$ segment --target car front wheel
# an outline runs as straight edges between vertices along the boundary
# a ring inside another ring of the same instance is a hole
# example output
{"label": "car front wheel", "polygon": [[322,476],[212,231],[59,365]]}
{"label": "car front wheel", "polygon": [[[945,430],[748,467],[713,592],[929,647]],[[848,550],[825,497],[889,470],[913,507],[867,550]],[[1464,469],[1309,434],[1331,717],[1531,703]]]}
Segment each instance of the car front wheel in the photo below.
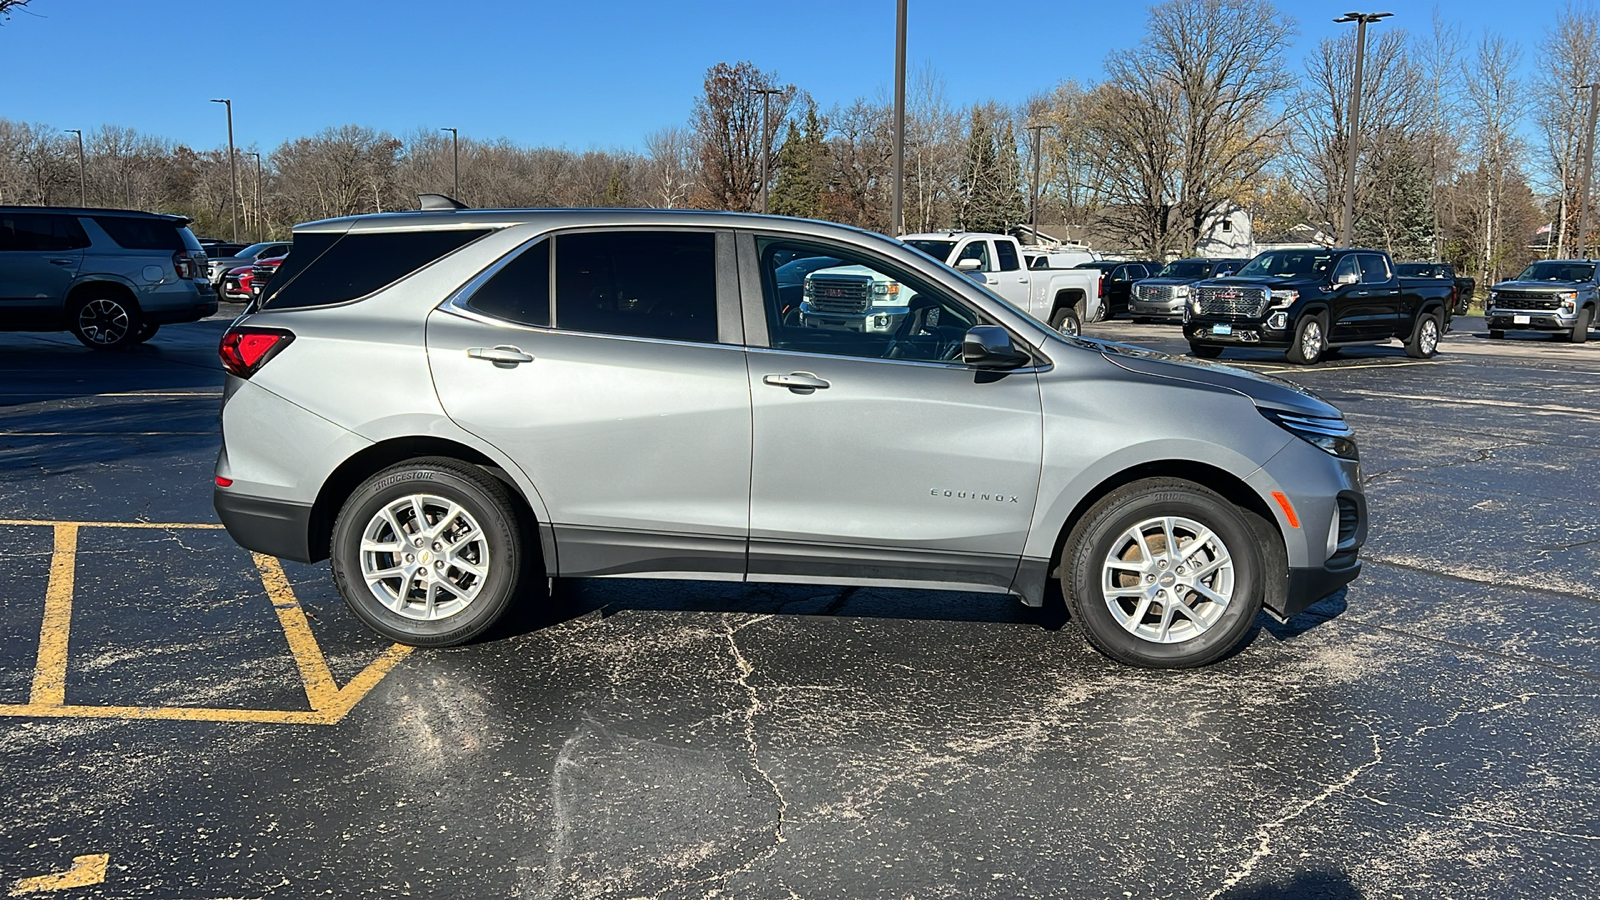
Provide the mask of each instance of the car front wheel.
{"label": "car front wheel", "polygon": [[1302,317],[1296,329],[1294,340],[1286,355],[1289,361],[1298,364],[1315,364],[1321,360],[1327,349],[1325,326],[1322,318],[1318,315],[1308,315]]}
{"label": "car front wheel", "polygon": [[367,479],[346,501],[334,524],[330,557],[335,583],[350,609],[369,627],[391,640],[414,646],[436,647],[460,645],[476,637],[500,618],[519,589],[531,561],[530,546],[507,487],[473,466],[447,458],[424,458],[392,466]]}
{"label": "car front wheel", "polygon": [[1151,668],[1186,668],[1208,664],[1231,652],[1246,637],[1263,605],[1265,583],[1263,553],[1247,515],[1218,494],[1195,483],[1168,477],[1139,480],[1115,490],[1094,505],[1074,530],[1063,551],[1061,585],[1070,612],[1096,650],[1124,663]]}

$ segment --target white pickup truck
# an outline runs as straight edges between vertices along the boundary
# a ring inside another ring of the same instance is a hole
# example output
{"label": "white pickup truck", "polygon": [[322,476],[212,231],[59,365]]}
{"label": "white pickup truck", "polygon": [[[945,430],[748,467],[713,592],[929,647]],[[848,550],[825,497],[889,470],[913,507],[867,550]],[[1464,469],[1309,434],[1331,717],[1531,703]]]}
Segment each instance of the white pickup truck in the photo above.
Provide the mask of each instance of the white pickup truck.
{"label": "white pickup truck", "polygon": [[1020,245],[1013,237],[999,234],[956,232],[906,235],[900,238],[904,243],[966,273],[989,289],[1062,333],[1077,335],[1083,322],[1098,320],[1100,310],[1099,271],[1083,269],[1027,268]]}

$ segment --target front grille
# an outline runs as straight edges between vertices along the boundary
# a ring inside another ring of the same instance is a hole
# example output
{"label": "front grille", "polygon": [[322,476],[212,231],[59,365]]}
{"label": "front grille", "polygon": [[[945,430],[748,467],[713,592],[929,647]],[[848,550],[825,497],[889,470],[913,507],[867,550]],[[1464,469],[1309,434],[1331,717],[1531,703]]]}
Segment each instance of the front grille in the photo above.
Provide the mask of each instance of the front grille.
{"label": "front grille", "polygon": [[1168,304],[1173,299],[1174,287],[1170,285],[1156,285],[1136,284],[1133,289],[1135,298],[1142,302]]}
{"label": "front grille", "polygon": [[1495,299],[1495,306],[1505,308],[1527,310],[1557,310],[1560,306],[1560,300],[1548,293],[1527,291],[1508,290],[1497,292]]}
{"label": "front grille", "polygon": [[813,275],[810,280],[811,292],[808,303],[814,312],[858,315],[866,312],[871,305],[871,279],[856,277],[826,276],[820,277]]}
{"label": "front grille", "polygon": [[1191,288],[1191,297],[1197,301],[1202,315],[1235,318],[1254,319],[1263,316],[1269,301],[1267,288],[1235,285],[1198,285]]}

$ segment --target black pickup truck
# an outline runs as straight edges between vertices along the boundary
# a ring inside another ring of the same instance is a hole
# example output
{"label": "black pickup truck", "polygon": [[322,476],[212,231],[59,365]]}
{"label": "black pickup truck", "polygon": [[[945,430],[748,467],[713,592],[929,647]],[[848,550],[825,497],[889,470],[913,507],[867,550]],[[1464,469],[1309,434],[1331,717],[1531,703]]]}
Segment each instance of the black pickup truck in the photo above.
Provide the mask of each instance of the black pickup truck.
{"label": "black pickup truck", "polygon": [[1431,278],[1447,280],[1453,283],[1456,288],[1455,315],[1465,314],[1473,298],[1475,290],[1475,279],[1469,276],[1458,275],[1451,264],[1436,262],[1396,263],[1397,273],[1403,278]]}
{"label": "black pickup truck", "polygon": [[1401,339],[1410,357],[1432,358],[1454,312],[1455,285],[1435,278],[1400,278],[1388,253],[1378,250],[1313,248],[1268,251],[1257,256],[1232,276],[1199,282],[1190,288],[1183,329],[1194,355],[1213,359],[1230,347],[1282,348],[1290,361],[1301,364],[1318,363],[1331,349]]}

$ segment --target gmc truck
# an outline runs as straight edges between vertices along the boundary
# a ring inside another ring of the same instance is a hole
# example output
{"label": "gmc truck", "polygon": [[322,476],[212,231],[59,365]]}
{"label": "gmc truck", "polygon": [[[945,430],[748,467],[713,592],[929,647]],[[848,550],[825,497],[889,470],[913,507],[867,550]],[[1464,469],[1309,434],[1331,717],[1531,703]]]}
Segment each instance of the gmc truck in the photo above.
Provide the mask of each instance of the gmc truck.
{"label": "gmc truck", "polygon": [[982,233],[947,232],[903,236],[902,242],[966,274],[976,282],[1064,334],[1078,335],[1083,322],[1097,321],[1100,315],[1099,273],[1077,269],[1030,269],[1023,263],[1024,255],[1016,239],[1006,235]]}
{"label": "gmc truck", "polygon": [[1596,263],[1590,260],[1550,260],[1531,263],[1515,280],[1493,284],[1488,297],[1486,319],[1491,339],[1503,339],[1507,330],[1528,330],[1554,333],[1557,339],[1577,343],[1584,343],[1595,320],[1597,294]]}
{"label": "gmc truck", "polygon": [[1191,286],[1183,331],[1195,356],[1215,359],[1231,346],[1283,349],[1291,363],[1313,364],[1342,347],[1402,341],[1409,356],[1421,359],[1431,358],[1449,325],[1454,307],[1455,285],[1433,278],[1400,278],[1388,253],[1379,250],[1312,248],[1268,251],[1257,256],[1232,276],[1204,281]]}
{"label": "gmc truck", "polygon": [[1171,261],[1155,275],[1134,283],[1130,291],[1129,311],[1135,323],[1148,323],[1156,319],[1179,320],[1187,303],[1190,286],[1199,281],[1230,275],[1246,263],[1246,259],[1218,259],[1190,258]]}

